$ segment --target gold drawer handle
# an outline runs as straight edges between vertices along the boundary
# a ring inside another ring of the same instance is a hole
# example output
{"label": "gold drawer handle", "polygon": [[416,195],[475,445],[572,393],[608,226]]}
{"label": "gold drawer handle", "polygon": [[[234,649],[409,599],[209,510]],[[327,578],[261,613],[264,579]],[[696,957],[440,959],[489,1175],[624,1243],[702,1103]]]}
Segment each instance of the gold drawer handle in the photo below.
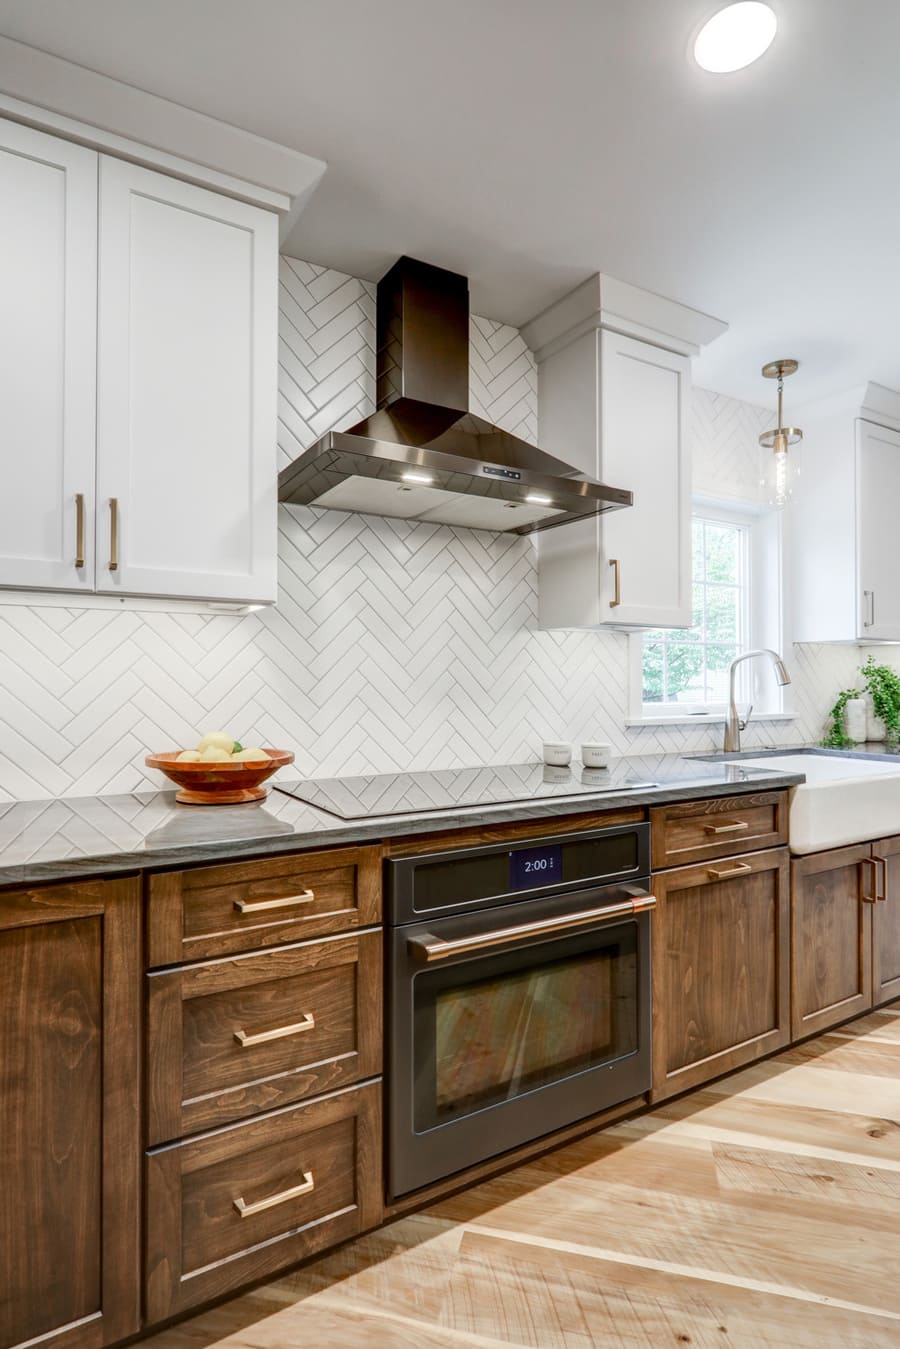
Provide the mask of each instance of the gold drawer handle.
{"label": "gold drawer handle", "polygon": [[614,568],[614,595],[613,599],[609,601],[609,607],[613,608],[621,606],[621,568],[619,559],[610,559],[608,564],[610,568]]}
{"label": "gold drawer handle", "polygon": [[111,497],[109,502],[110,516],[110,555],[108,565],[109,572],[118,570],[118,537],[119,533],[118,510],[118,500]]}
{"label": "gold drawer handle", "polygon": [[74,565],[79,569],[85,567],[85,524],[84,493],[75,493],[76,513],[76,555]]}
{"label": "gold drawer handle", "polygon": [[248,1033],[243,1030],[234,1031],[234,1038],[243,1047],[249,1047],[298,1034],[315,1028],[315,1018],[313,1013],[306,1013],[300,1022],[266,1031],[255,1033]]}
{"label": "gold drawer handle", "polygon": [[709,868],[707,874],[711,879],[720,880],[726,879],[751,872],[753,869],[751,865],[747,863],[738,863],[727,869],[723,869]]}
{"label": "gold drawer handle", "polygon": [[722,835],[740,832],[749,829],[749,823],[744,821],[739,821],[733,823],[715,826],[711,825],[705,826],[705,833],[712,835]]}
{"label": "gold drawer handle", "polygon": [[303,1195],[313,1192],[315,1185],[314,1177],[312,1172],[303,1172],[303,1183],[264,1199],[248,1203],[241,1197],[234,1200],[233,1205],[241,1218],[249,1217]]}
{"label": "gold drawer handle", "polygon": [[258,901],[234,900],[234,909],[243,914],[250,914],[303,904],[312,903],[315,899],[315,894],[313,890],[307,889],[300,894],[277,899]]}

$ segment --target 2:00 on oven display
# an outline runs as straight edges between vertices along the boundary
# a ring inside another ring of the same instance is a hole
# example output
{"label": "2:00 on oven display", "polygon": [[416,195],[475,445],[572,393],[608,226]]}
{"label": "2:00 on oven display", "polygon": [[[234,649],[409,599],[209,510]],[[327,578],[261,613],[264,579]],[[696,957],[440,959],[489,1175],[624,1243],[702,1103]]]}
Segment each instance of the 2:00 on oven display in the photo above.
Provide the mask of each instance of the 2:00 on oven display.
{"label": "2:00 on oven display", "polygon": [[562,881],[562,845],[551,845],[540,847],[511,851],[509,855],[510,867],[510,890],[531,889]]}

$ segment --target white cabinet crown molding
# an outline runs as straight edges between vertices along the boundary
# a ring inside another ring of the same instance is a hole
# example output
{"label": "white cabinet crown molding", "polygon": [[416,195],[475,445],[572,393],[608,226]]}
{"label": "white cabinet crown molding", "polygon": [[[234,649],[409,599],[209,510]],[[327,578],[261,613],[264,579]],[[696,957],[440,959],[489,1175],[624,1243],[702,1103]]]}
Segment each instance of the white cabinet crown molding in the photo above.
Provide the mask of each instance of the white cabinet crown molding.
{"label": "white cabinet crown molding", "polygon": [[727,331],[727,323],[687,306],[598,272],[521,328],[522,335],[540,363],[589,331],[601,327],[686,356],[696,356],[701,348]]}
{"label": "white cabinet crown molding", "polygon": [[325,162],[112,78],[0,35],[0,114],[95,149],[282,213],[280,235],[286,239],[326,170]]}
{"label": "white cabinet crown molding", "polygon": [[795,407],[791,418],[802,428],[811,423],[845,417],[848,421],[858,418],[895,430],[900,430],[900,392],[871,381]]}

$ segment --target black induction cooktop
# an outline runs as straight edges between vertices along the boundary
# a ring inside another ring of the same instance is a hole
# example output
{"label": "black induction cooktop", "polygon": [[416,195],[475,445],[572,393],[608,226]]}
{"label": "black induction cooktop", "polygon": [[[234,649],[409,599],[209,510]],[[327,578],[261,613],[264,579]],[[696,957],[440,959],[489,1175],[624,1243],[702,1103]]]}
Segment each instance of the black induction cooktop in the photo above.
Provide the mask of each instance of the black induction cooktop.
{"label": "black induction cooktop", "polygon": [[273,784],[279,791],[345,820],[438,811],[551,798],[634,790],[656,786],[622,761],[608,769],[589,769],[576,764],[569,768],[550,767],[536,763],[312,780]]}

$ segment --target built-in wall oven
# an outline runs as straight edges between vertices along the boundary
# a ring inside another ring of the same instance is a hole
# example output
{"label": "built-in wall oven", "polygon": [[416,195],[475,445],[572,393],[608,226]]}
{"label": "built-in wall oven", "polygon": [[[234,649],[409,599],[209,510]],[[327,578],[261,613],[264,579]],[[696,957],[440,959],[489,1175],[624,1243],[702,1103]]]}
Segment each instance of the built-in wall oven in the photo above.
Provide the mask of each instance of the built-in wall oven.
{"label": "built-in wall oven", "polygon": [[649,888],[649,824],[635,824],[394,859],[387,863],[389,914],[389,1193],[395,1198],[646,1091],[650,1088],[650,945],[653,898]]}

